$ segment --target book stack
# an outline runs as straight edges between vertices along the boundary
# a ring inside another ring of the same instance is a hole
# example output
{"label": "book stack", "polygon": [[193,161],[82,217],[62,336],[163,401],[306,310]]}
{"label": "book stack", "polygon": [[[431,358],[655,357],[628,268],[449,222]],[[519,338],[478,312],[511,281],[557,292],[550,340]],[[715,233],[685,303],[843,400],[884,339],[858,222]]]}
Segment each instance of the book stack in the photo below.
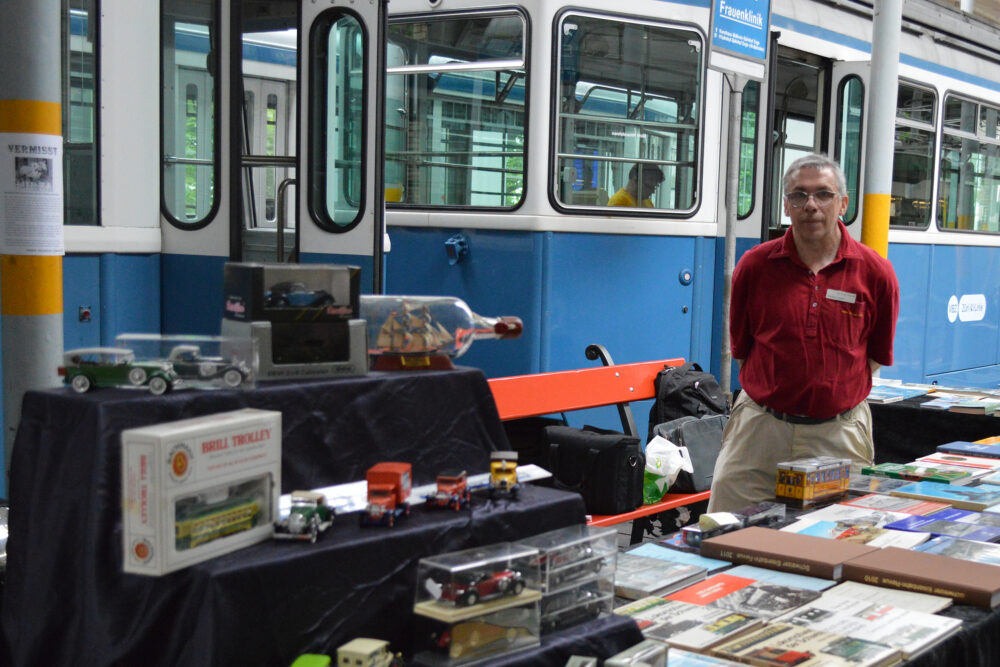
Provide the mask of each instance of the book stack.
{"label": "book stack", "polygon": [[976,478],[987,474],[983,469],[956,465],[922,463],[918,461],[906,464],[894,463],[883,463],[862,467],[862,473],[867,475],[886,477],[911,481],[928,481],[949,484],[967,485],[973,482]]}
{"label": "book stack", "polygon": [[977,398],[959,402],[954,404],[949,407],[949,411],[967,414],[986,415],[994,415],[1000,407],[1000,400],[993,398]]}

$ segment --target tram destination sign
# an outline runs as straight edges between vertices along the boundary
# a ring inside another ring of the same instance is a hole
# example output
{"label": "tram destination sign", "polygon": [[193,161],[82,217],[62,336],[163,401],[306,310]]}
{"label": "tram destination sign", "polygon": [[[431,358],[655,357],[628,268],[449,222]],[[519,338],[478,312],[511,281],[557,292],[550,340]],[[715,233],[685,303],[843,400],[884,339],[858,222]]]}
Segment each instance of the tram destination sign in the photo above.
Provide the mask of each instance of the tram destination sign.
{"label": "tram destination sign", "polygon": [[709,67],[722,72],[742,75],[762,82],[766,78],[771,4],[770,0],[712,0],[710,35]]}

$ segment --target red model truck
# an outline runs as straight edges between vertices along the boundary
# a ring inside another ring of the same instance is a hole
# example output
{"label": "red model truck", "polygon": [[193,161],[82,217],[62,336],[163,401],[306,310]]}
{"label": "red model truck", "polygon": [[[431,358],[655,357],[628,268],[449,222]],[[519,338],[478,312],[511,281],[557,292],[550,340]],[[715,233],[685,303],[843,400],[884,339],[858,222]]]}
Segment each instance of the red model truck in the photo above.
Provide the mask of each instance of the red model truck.
{"label": "red model truck", "polygon": [[366,510],[362,515],[362,525],[384,525],[393,526],[397,518],[409,514],[410,508],[409,499],[412,483],[411,463],[397,462],[381,462],[369,469],[366,474],[368,503]]}
{"label": "red model truck", "polygon": [[430,508],[440,508],[447,507],[458,511],[468,505],[470,501],[470,491],[468,487],[467,471],[449,470],[438,474],[436,481],[437,487],[435,492],[426,496],[425,500]]}

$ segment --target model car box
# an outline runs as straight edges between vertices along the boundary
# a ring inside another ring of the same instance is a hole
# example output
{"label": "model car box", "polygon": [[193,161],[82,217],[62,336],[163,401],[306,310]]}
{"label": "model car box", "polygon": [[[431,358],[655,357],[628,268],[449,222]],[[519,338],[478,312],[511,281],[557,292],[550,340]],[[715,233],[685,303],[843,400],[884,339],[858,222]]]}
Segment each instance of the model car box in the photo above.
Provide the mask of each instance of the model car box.
{"label": "model car box", "polygon": [[323,322],[344,322],[358,318],[360,296],[360,268],[356,266],[325,264],[292,264],[226,263],[224,270],[224,318],[232,320],[246,322],[256,321],[285,322],[301,324]]}
{"label": "model car box", "polygon": [[281,460],[281,412],[245,408],[239,410],[122,431],[122,487],[124,571],[140,574],[162,575],[270,538],[278,506]]}

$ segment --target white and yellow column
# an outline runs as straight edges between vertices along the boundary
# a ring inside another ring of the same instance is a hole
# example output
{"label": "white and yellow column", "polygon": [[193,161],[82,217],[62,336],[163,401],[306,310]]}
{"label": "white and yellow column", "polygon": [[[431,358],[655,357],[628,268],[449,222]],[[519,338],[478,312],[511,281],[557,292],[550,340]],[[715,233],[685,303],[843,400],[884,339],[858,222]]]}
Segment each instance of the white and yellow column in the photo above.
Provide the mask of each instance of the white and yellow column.
{"label": "white and yellow column", "polygon": [[56,386],[61,382],[57,374],[63,351],[63,287],[62,283],[63,229],[63,154],[60,76],[61,49],[59,0],[6,3],[4,20],[0,21],[0,319],[2,323],[2,343],[5,470],[9,475],[9,464],[23,396],[27,390]]}

